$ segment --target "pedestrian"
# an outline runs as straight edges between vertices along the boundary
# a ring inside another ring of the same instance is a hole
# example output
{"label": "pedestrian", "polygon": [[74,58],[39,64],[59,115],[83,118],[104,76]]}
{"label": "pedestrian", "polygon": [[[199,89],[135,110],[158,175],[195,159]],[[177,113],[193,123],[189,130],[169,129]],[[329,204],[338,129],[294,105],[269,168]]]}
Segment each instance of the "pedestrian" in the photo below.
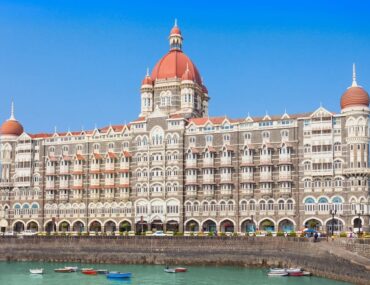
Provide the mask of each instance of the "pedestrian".
{"label": "pedestrian", "polygon": [[318,240],[318,234],[319,233],[315,232],[314,237],[314,242],[317,242]]}

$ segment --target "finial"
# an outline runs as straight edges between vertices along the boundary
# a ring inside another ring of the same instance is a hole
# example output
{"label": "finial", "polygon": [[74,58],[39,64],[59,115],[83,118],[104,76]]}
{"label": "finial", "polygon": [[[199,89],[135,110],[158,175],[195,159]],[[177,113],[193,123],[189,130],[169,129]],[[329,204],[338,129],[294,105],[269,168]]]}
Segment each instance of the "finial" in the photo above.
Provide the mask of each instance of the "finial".
{"label": "finial", "polygon": [[94,129],[97,129],[97,124],[95,122],[94,127]]}
{"label": "finial", "polygon": [[324,107],[323,106],[321,101],[320,104],[320,108]]}
{"label": "finial", "polygon": [[353,71],[352,80],[353,78],[352,83],[352,87],[356,87],[358,86],[356,80],[356,67],[354,62],[353,65]]}
{"label": "finial", "polygon": [[57,126],[54,126],[54,132],[56,135],[57,131]]}
{"label": "finial", "polygon": [[70,127],[68,127],[67,131],[69,134],[70,130]]}
{"label": "finial", "polygon": [[174,27],[177,27],[177,18],[175,18],[174,25]]}
{"label": "finial", "polygon": [[146,72],[146,77],[149,77],[149,67],[147,67]]}
{"label": "finial", "polygon": [[84,126],[82,124],[81,129],[81,131],[84,132]]}
{"label": "finial", "polygon": [[16,120],[14,114],[14,103],[12,100],[11,105],[11,114],[9,120]]}

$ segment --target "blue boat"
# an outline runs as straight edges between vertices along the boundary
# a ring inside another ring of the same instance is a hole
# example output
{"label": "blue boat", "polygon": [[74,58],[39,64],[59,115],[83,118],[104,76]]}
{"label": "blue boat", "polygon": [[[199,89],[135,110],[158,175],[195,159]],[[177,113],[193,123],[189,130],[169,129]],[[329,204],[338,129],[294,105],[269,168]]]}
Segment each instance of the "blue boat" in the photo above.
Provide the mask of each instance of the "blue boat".
{"label": "blue boat", "polygon": [[106,276],[108,277],[106,278],[115,279],[122,279],[131,278],[132,274],[133,273],[127,272],[128,273],[116,272],[109,272]]}

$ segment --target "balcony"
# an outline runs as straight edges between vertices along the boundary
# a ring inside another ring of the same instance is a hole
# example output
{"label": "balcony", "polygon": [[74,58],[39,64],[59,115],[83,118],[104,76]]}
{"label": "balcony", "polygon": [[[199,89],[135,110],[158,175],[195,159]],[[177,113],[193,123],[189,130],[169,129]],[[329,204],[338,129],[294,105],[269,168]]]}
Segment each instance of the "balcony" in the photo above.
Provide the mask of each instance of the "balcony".
{"label": "balcony", "polygon": [[101,172],[100,171],[100,165],[98,164],[91,164],[90,171],[92,173],[96,172],[95,173]]}
{"label": "balcony", "polygon": [[232,181],[232,175],[233,174],[229,173],[224,174],[226,173],[220,175],[221,181],[219,182],[223,183],[227,183]]}
{"label": "balcony", "polygon": [[291,181],[292,179],[291,172],[289,171],[281,171],[283,172],[279,172],[279,181]]}
{"label": "balcony", "polygon": [[212,174],[213,175],[209,175],[205,174],[207,175],[203,175],[203,184],[214,184],[214,175]]}
{"label": "balcony", "polygon": [[279,190],[280,193],[286,194],[291,193],[292,190],[291,187],[280,187]]}
{"label": "balcony", "polygon": [[90,180],[90,186],[95,187],[99,187],[100,185],[100,179],[93,178],[91,179]]}
{"label": "balcony", "polygon": [[197,184],[197,176],[195,175],[186,175],[185,182],[185,184]]}
{"label": "balcony", "polygon": [[230,157],[221,157],[220,161],[220,165],[223,166],[231,166],[232,164],[232,158]]}
{"label": "balcony", "polygon": [[195,159],[187,159],[185,162],[185,167],[188,168],[197,168],[197,160]]}
{"label": "balcony", "polygon": [[[121,162],[119,167],[121,171],[122,170],[126,170],[127,169],[128,170],[130,166],[128,162]],[[146,161],[145,163],[147,163]]]}
{"label": "balcony", "polygon": [[45,171],[46,175],[55,175],[55,167],[53,167],[47,166]]}
{"label": "balcony", "polygon": [[242,157],[241,161],[242,165],[252,165],[253,163],[253,156],[242,156]]}
{"label": "balcony", "polygon": [[196,197],[197,195],[197,190],[186,190],[186,197],[190,197],[188,198],[192,197]]}
{"label": "balcony", "polygon": [[260,164],[262,165],[266,164],[265,165],[267,164],[268,165],[272,164],[272,160],[271,155],[261,155],[260,158]]}
{"label": "balcony", "polygon": [[83,172],[83,166],[81,165],[77,165],[75,164],[73,168],[73,171],[71,171],[75,174],[82,174]]}
{"label": "balcony", "polygon": [[271,195],[272,193],[272,188],[260,188],[260,193],[262,194],[266,194]]}
{"label": "balcony", "polygon": [[214,159],[212,158],[205,158],[203,161],[203,167],[205,168],[209,168],[207,167],[213,168],[214,166]]}
{"label": "balcony", "polygon": [[241,176],[241,180],[244,182],[253,182],[254,178],[254,177],[253,173],[242,173]]}
{"label": "balcony", "polygon": [[[316,170],[311,170],[310,173],[312,176],[320,176],[333,175],[333,169],[314,169]],[[306,175],[306,170],[305,173]]]}
{"label": "balcony", "polygon": [[48,189],[55,189],[55,182],[53,181],[46,181],[46,183],[45,188]]}
{"label": "balcony", "polygon": [[214,195],[214,190],[212,189],[207,189],[203,190],[203,195],[207,197],[213,197]]}
{"label": "balcony", "polygon": [[61,189],[69,189],[70,185],[70,181],[68,180],[60,180],[59,187]]}
{"label": "balcony", "polygon": [[279,158],[279,164],[291,164],[291,156],[289,155],[280,155]]}
{"label": "balcony", "polygon": [[261,172],[260,175],[260,181],[263,182],[268,182],[272,181],[272,172]]}
{"label": "balcony", "polygon": [[114,163],[106,163],[104,170],[105,171],[109,172],[113,172],[115,168],[115,167]]}
{"label": "balcony", "polygon": [[229,198],[232,194],[232,189],[221,189],[220,191],[222,196],[229,196]]}
{"label": "balcony", "polygon": [[75,179],[74,178],[72,187],[78,189],[78,188],[82,189],[83,187],[83,183],[82,179]]}
{"label": "balcony", "polygon": [[254,193],[253,189],[241,189],[240,192],[243,196],[244,195],[248,196],[253,195],[253,191]]}
{"label": "balcony", "polygon": [[105,178],[104,181],[104,187],[114,187],[115,183],[114,178]]}
{"label": "balcony", "polygon": [[60,174],[68,174],[70,170],[69,166],[64,165],[62,166],[61,164],[59,171]]}

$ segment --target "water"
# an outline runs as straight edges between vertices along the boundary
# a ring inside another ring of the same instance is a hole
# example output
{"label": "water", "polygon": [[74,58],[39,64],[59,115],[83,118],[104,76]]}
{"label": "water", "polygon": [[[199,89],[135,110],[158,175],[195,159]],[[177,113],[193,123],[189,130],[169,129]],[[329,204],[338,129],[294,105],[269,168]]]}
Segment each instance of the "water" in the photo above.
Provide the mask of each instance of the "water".
{"label": "water", "polygon": [[[62,263],[20,262],[0,262],[0,285],[41,285],[41,284],[54,285],[124,285],[128,284],[133,285],[217,285],[249,285],[284,285],[295,284],[306,285],[310,284],[315,285],[343,285],[348,283],[341,282],[315,277],[266,277],[266,270],[260,269],[251,269],[232,267],[188,266],[188,273],[178,273],[176,274],[164,273],[164,266],[144,265],[101,265]],[[90,276],[79,273],[56,273],[52,270],[56,268],[75,265],[80,268],[87,267],[106,269],[113,271],[132,272],[134,277],[127,281],[115,281],[109,280],[103,275]],[[29,275],[29,268],[45,268],[45,275]]]}

